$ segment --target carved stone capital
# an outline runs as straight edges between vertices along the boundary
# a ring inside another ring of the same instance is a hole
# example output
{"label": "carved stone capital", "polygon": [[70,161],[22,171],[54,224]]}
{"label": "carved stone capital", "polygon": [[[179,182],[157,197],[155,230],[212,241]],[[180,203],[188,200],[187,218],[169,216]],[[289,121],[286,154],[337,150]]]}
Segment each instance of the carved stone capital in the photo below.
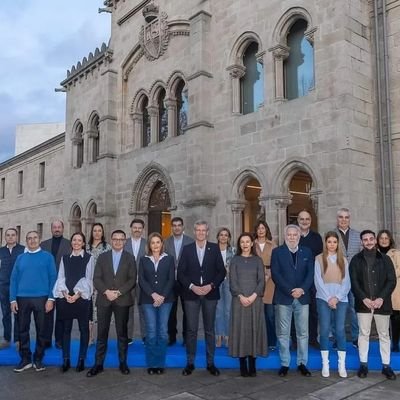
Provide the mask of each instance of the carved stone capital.
{"label": "carved stone capital", "polygon": [[99,131],[94,129],[91,129],[87,131],[86,134],[88,138],[98,138],[99,134]]}
{"label": "carved stone capital", "polygon": [[165,105],[167,109],[176,109],[177,105],[177,100],[169,98],[165,99]]}
{"label": "carved stone capital", "polygon": [[290,48],[288,46],[280,44],[277,45],[269,49],[270,52],[272,52],[272,54],[275,60],[285,60],[289,55]]}
{"label": "carved stone capital", "polygon": [[255,55],[256,57],[257,62],[263,65],[264,63],[264,56],[266,52],[265,53],[265,49],[264,51],[260,52]]}
{"label": "carved stone capital", "polygon": [[314,45],[315,35],[316,30],[317,32],[317,27],[315,27],[310,29],[305,32],[304,31],[304,35],[307,41],[313,46]]}
{"label": "carved stone capital", "polygon": [[284,209],[292,203],[292,197],[294,197],[290,194],[288,195],[283,196],[280,198],[276,198],[275,201],[275,205],[280,209]]}
{"label": "carved stone capital", "polygon": [[232,79],[239,79],[245,75],[246,69],[245,67],[241,65],[235,64],[236,65],[229,66],[227,69]]}
{"label": "carved stone capital", "polygon": [[77,136],[71,138],[71,140],[73,145],[77,145],[82,144],[83,140],[83,138],[81,137],[75,137]]}
{"label": "carved stone capital", "polygon": [[154,106],[148,106],[147,109],[150,117],[153,117],[158,116],[159,108],[160,107]]}
{"label": "carved stone capital", "polygon": [[143,113],[139,112],[134,112],[130,114],[133,121],[136,121],[141,122],[143,119]]}
{"label": "carved stone capital", "polygon": [[237,214],[238,214],[242,213],[245,208],[246,204],[246,201],[242,200],[230,200],[232,201],[227,201],[227,204],[231,206],[231,209],[232,213]]}

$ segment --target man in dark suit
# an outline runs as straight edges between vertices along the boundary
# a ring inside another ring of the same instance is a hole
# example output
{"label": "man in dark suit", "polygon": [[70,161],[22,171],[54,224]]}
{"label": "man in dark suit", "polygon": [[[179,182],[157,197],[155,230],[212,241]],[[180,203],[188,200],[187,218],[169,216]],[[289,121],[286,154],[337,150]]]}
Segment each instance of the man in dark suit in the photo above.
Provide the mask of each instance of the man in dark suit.
{"label": "man in dark suit", "polygon": [[107,344],[110,325],[112,314],[114,314],[115,324],[117,336],[119,363],[119,368],[122,374],[126,375],[130,373],[127,363],[128,335],[127,329],[129,314],[129,309],[133,304],[132,290],[136,283],[137,275],[137,271],[134,256],[123,250],[126,239],[125,233],[121,230],[117,230],[112,233],[111,238],[112,250],[102,253],[99,257],[96,264],[94,274],[94,286],[98,292],[97,300],[98,334],[95,359],[95,365],[88,371],[87,376],[91,377],[95,376],[103,371],[103,365],[107,349]]}
{"label": "man in dark suit", "polygon": [[[183,219],[180,217],[175,217],[171,219],[172,234],[165,242],[165,249],[166,253],[174,257],[176,271],[178,266],[179,260],[184,246],[193,242],[192,238],[184,234],[184,228]],[[180,297],[183,315],[182,326],[183,345],[185,343],[186,325],[185,316],[184,301],[181,293],[181,289],[178,281],[176,281],[174,289],[176,299],[172,306],[168,323],[168,329],[169,341],[168,345],[173,346],[176,342],[176,337],[178,332],[177,327],[177,318],[178,300]]]}
{"label": "man in dark suit", "polygon": [[[134,256],[136,263],[137,268],[139,268],[140,259],[145,255],[147,240],[142,237],[144,229],[145,224],[143,220],[136,218],[131,221],[130,225],[131,233],[131,237],[125,242],[124,250],[128,252]],[[140,289],[137,284],[134,290],[133,288],[133,297],[136,302],[138,309],[139,317],[140,331],[143,343],[145,339],[145,322],[143,310],[139,304]],[[129,311],[128,334],[128,343],[131,344],[133,343],[134,331],[134,308],[135,310],[134,303]]]}
{"label": "man in dark suit", "polygon": [[297,363],[299,372],[304,376],[312,376],[306,366],[308,359],[308,326],[310,295],[310,289],[313,283],[314,273],[314,258],[310,249],[299,245],[301,231],[297,225],[288,225],[285,229],[285,243],[272,251],[271,264],[271,273],[275,286],[273,301],[275,308],[277,334],[281,364],[279,375],[282,377],[287,375],[290,363],[290,350],[289,346],[292,315],[293,315],[296,328],[297,341],[298,345],[297,350]]}
{"label": "man in dark suit", "polygon": [[198,326],[200,310],[201,308],[203,321],[206,344],[207,370],[213,375],[217,377],[220,373],[214,364],[215,342],[215,318],[217,301],[220,299],[219,287],[225,277],[226,273],[221,253],[217,244],[206,241],[209,231],[207,222],[203,221],[197,221],[194,225],[194,230],[195,242],[187,245],[183,248],[178,266],[177,277],[179,282],[182,286],[182,295],[184,300],[186,315],[186,342],[187,364],[182,373],[186,376],[191,374],[195,368],[194,363],[196,354]]}
{"label": "man in dark suit", "polygon": [[[52,238],[41,242],[40,247],[53,255],[58,273],[60,262],[62,257],[71,253],[72,252],[70,241],[63,237],[64,227],[63,221],[59,220],[54,220],[51,224],[51,228]],[[51,347],[53,331],[53,326],[54,328],[55,344],[57,348],[62,349],[63,328],[62,321],[56,319],[55,328],[54,325],[54,321],[55,307],[49,312],[45,316],[46,321],[45,322],[46,326],[45,329],[46,347]]]}

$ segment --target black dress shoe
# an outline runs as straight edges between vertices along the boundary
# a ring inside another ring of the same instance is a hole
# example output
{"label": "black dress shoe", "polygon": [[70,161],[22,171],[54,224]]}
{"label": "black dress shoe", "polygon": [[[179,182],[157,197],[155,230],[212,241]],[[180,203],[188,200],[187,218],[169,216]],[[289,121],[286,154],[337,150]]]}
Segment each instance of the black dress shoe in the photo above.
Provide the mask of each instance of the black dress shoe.
{"label": "black dress shoe", "polygon": [[300,364],[297,369],[298,369],[298,370],[302,375],[306,377],[310,377],[311,375],[310,371],[307,368],[304,364]]}
{"label": "black dress shoe", "polygon": [[216,368],[214,364],[211,364],[207,366],[207,372],[208,370],[210,374],[214,376],[219,376],[220,374],[220,372],[218,368]]}
{"label": "black dress shoe", "polygon": [[320,344],[315,338],[314,340],[310,340],[309,342],[309,346],[310,346],[315,349],[318,350],[320,350]]}
{"label": "black dress shoe", "polygon": [[357,373],[357,376],[360,378],[366,378],[368,374],[368,367],[365,365],[360,365],[359,369]]}
{"label": "black dress shoe", "polygon": [[394,372],[390,366],[384,366],[382,369],[382,373],[387,379],[392,380],[396,380],[396,376]]}
{"label": "black dress shoe", "polygon": [[70,359],[69,358],[65,358],[67,359],[64,359],[63,365],[61,367],[61,372],[65,373],[66,372],[70,369],[71,365],[70,363]]}
{"label": "black dress shoe", "polygon": [[80,358],[77,364],[76,368],[76,372],[81,372],[85,369],[84,360],[85,359]]}
{"label": "black dress shoe", "polygon": [[280,377],[284,377],[288,374],[289,368],[290,367],[284,366],[283,366],[279,369],[278,374]]}
{"label": "black dress shoe", "polygon": [[156,368],[156,373],[159,375],[163,374],[165,370],[164,368]]}
{"label": "black dress shoe", "polygon": [[147,373],[150,375],[154,375],[156,373],[156,369],[154,368],[147,368]]}
{"label": "black dress shoe", "polygon": [[192,373],[195,369],[195,368],[194,364],[187,364],[185,368],[183,369],[182,374],[182,375],[187,376],[192,374]]}
{"label": "black dress shoe", "polygon": [[96,365],[90,369],[87,373],[86,376],[89,377],[93,377],[104,371],[104,369],[102,365]]}
{"label": "black dress shoe", "polygon": [[176,338],[170,338],[168,342],[168,346],[172,346],[176,344]]}
{"label": "black dress shoe", "polygon": [[130,370],[127,365],[126,362],[122,362],[121,364],[120,362],[119,369],[123,375],[127,375],[130,374]]}
{"label": "black dress shoe", "polygon": [[62,343],[60,342],[56,342],[55,345],[56,348],[58,349],[62,349]]}

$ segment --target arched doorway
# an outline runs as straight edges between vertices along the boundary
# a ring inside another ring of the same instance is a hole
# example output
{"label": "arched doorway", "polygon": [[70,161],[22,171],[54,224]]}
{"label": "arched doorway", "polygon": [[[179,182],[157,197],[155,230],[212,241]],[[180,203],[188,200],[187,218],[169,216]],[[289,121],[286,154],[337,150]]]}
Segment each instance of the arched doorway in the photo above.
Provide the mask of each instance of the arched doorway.
{"label": "arched doorway", "polygon": [[313,182],[311,176],[306,172],[302,171],[298,171],[292,178],[289,185],[289,192],[292,196],[291,203],[287,208],[287,224],[297,224],[297,216],[301,210],[306,210],[310,213],[312,218],[312,222],[311,229],[318,231],[318,223],[317,216],[314,209],[310,195],[311,190],[313,186]]}
{"label": "arched doorway", "polygon": [[81,222],[82,212],[80,206],[76,203],[72,208],[71,212],[70,223],[70,234],[72,234],[76,232],[81,232],[82,230],[82,220]]}
{"label": "arched doorway", "polygon": [[171,203],[170,198],[168,190],[167,185],[161,181],[158,181],[155,185],[151,193],[149,201],[148,210],[148,233],[155,232],[159,232],[164,239],[171,235],[171,211],[170,213]]}
{"label": "arched doorway", "polygon": [[90,236],[91,230],[93,225],[96,221],[97,209],[97,205],[93,200],[88,203],[86,215],[85,233],[87,237],[87,240]]}
{"label": "arched doorway", "polygon": [[259,219],[262,217],[262,209],[259,203],[259,199],[261,192],[262,188],[260,182],[255,178],[251,178],[245,183],[243,193],[245,201],[245,206],[242,215],[242,230],[248,232],[252,232],[257,221]]}

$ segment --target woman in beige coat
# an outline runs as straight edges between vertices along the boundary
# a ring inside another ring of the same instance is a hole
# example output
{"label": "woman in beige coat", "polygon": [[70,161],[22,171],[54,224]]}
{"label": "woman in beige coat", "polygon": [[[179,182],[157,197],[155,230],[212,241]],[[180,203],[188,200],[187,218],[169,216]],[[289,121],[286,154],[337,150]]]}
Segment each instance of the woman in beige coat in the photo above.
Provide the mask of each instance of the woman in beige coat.
{"label": "woman in beige coat", "polygon": [[272,303],[275,287],[274,283],[271,278],[271,272],[270,268],[272,251],[276,246],[275,242],[272,241],[272,236],[268,224],[264,221],[258,221],[254,230],[255,242],[254,240],[256,254],[262,259],[265,273],[265,287],[263,300],[264,306],[264,311],[266,323],[268,344],[269,350],[271,351],[275,350],[277,344],[277,340],[275,326],[275,320],[274,307]]}
{"label": "woman in beige coat", "polygon": [[393,312],[391,316],[392,349],[393,352],[399,352],[400,326],[400,251],[395,248],[395,244],[392,233],[388,230],[381,230],[377,236],[378,249],[383,253],[387,254],[391,259],[393,263],[395,268],[395,272],[397,280],[397,284],[392,294],[392,304]]}

